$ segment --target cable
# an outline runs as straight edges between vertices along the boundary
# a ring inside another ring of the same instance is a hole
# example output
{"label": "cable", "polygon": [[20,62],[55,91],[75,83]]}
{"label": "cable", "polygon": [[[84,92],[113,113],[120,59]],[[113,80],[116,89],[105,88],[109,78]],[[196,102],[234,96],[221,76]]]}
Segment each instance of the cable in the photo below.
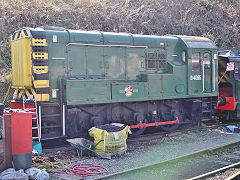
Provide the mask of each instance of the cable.
{"label": "cable", "polygon": [[76,176],[81,177],[91,176],[98,175],[105,173],[109,172],[108,171],[108,169],[102,166],[94,164],[89,164],[84,163],[80,164],[76,164],[71,168],[73,169],[68,169],[64,172],[67,174]]}
{"label": "cable", "polygon": [[51,159],[51,156],[50,158],[45,156],[33,156],[32,161],[32,166],[37,168],[44,169],[48,172],[58,172],[65,171],[67,169],[71,168],[72,166],[70,161],[66,161],[56,158]]}
{"label": "cable", "polygon": [[70,161],[66,161],[56,158],[49,157],[43,156],[33,156],[32,161],[32,166],[40,169],[44,169],[48,172],[52,172],[65,173],[67,174],[76,176],[81,177],[91,176],[103,174],[108,172],[108,169],[102,166],[94,164],[80,163],[82,164],[76,164],[72,166]]}

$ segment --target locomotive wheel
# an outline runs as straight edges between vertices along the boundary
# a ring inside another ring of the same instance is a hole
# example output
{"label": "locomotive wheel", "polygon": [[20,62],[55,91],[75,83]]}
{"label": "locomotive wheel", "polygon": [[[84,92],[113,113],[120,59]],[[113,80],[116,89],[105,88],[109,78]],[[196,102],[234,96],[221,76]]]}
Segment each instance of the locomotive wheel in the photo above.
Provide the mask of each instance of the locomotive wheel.
{"label": "locomotive wheel", "polygon": [[[131,129],[132,134],[129,135],[132,136],[133,136],[133,137],[141,135],[146,129],[146,128],[139,129],[135,128],[137,129]],[[144,115],[139,114],[138,115],[137,114],[135,118],[137,121],[138,123],[140,120],[144,123],[147,123],[147,119],[142,116]]]}
{"label": "locomotive wheel", "polygon": [[[169,132],[175,131],[174,130],[178,129],[182,121],[182,117],[180,113],[177,111],[176,110],[173,114],[173,118],[172,121],[177,119],[176,118],[177,116],[179,120],[179,124],[165,125],[159,127],[164,131]],[[162,123],[163,122],[169,121],[169,120],[162,119]]]}
{"label": "locomotive wheel", "polygon": [[171,132],[179,128],[180,125],[179,124],[176,124],[172,125],[164,125],[159,127],[164,131],[169,132]]}
{"label": "locomotive wheel", "polygon": [[135,136],[133,137],[141,135],[146,129],[147,128],[144,128],[140,129],[131,129],[132,134],[129,136]]}

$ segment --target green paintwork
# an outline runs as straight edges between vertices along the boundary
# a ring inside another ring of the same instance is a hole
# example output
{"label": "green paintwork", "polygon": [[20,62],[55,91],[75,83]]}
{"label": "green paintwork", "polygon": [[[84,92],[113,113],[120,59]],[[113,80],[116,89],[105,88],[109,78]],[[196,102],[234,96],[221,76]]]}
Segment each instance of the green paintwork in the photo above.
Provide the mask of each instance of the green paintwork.
{"label": "green paintwork", "polygon": [[[49,55],[49,61],[48,61],[50,69],[49,70],[49,75],[50,89],[57,89],[57,98],[53,98],[50,100],[56,102],[59,100],[60,96],[59,92],[60,88],[59,86],[60,86],[59,82],[61,78],[62,77],[63,77],[65,72],[66,60],[67,58],[65,53],[65,46],[61,44],[57,44],[49,43],[48,45],[51,50],[48,55]],[[51,96],[51,90],[50,92],[50,98]]]}
{"label": "green paintwork", "polygon": [[77,77],[86,76],[87,72],[86,71],[87,62],[85,54],[85,47],[69,46],[67,48],[67,54],[68,60],[67,58],[68,70],[71,77]]}
{"label": "green paintwork", "polygon": [[104,47],[104,62],[105,72],[106,78],[113,79],[123,80],[125,79],[126,65],[125,67],[126,62],[125,55],[125,48],[121,47]]}
{"label": "green paintwork", "polygon": [[[214,59],[217,49],[215,45],[207,38],[184,36],[158,36],[136,35],[121,33],[109,33],[94,31],[83,31],[67,30],[63,31],[51,30],[45,30],[48,44],[50,83],[50,90],[58,89],[60,93],[60,79],[63,79],[63,98],[67,105],[110,103],[117,102],[140,101],[199,97],[218,96],[218,91],[217,76],[218,68],[217,59]],[[165,54],[166,58],[166,67],[161,69],[149,69],[147,65],[147,53]],[[192,52],[200,52],[200,71],[192,71]],[[211,56],[211,66],[209,71],[203,71],[202,61],[204,52],[209,52]],[[127,97],[124,90],[128,85],[138,91]],[[186,62],[182,60],[182,51],[186,51]],[[57,98],[52,98],[50,93],[51,101],[59,101],[59,92]],[[202,78],[194,81],[195,75]],[[53,36],[57,36],[57,41],[54,42]],[[203,85],[205,89],[203,92]]]}
{"label": "green paintwork", "polygon": [[77,104],[75,103],[82,104],[92,104],[92,102],[99,102],[97,103],[106,102],[110,100],[111,100],[111,94],[110,89],[111,86],[110,81],[100,80],[87,80],[67,79],[63,79],[63,86],[65,86],[63,96],[65,101],[69,104]]}

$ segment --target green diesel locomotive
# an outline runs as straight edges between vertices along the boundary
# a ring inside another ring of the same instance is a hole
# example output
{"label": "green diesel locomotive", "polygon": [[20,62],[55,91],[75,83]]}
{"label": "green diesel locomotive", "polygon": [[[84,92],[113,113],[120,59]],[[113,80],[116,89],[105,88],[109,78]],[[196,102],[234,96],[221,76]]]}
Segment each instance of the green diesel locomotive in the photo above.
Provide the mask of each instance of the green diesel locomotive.
{"label": "green diesel locomotive", "polygon": [[203,37],[169,35],[165,36],[140,35],[94,31],[71,30],[62,28],[45,27],[41,28],[23,28],[13,33],[11,37],[12,72],[12,85],[15,89],[12,108],[19,106],[36,108],[37,117],[35,123],[38,128],[37,137],[41,140],[66,136],[71,137],[87,136],[89,127],[115,122],[129,124],[134,134],[141,134],[147,126],[158,126],[167,131],[175,130],[182,123],[195,123],[211,119],[214,107],[217,103],[218,89],[218,70],[217,47],[211,40]]}

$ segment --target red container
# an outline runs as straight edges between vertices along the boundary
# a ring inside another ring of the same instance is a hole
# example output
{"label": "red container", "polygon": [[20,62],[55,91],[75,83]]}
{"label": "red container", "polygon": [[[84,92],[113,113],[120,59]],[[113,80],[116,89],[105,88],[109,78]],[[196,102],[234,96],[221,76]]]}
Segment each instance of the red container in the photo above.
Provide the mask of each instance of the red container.
{"label": "red container", "polygon": [[12,113],[11,115],[12,141],[12,153],[15,154],[28,153],[32,151],[32,113]]}
{"label": "red container", "polygon": [[[15,110],[13,109],[19,109],[23,110],[23,104],[24,103],[20,102],[11,101],[11,109]],[[32,104],[27,104],[26,102],[25,107],[26,108],[28,109],[29,108],[35,108],[35,104],[31,103]],[[35,113],[33,115],[33,117],[36,117],[36,114],[35,109],[32,109],[28,111]],[[36,119],[33,119],[34,122],[36,122]]]}
{"label": "red container", "polygon": [[16,170],[21,169],[26,169],[31,167],[31,163],[32,159],[31,157],[32,149],[32,117],[33,113],[29,112],[15,112],[11,113],[11,126],[12,146],[12,151],[13,163],[14,167]]}

